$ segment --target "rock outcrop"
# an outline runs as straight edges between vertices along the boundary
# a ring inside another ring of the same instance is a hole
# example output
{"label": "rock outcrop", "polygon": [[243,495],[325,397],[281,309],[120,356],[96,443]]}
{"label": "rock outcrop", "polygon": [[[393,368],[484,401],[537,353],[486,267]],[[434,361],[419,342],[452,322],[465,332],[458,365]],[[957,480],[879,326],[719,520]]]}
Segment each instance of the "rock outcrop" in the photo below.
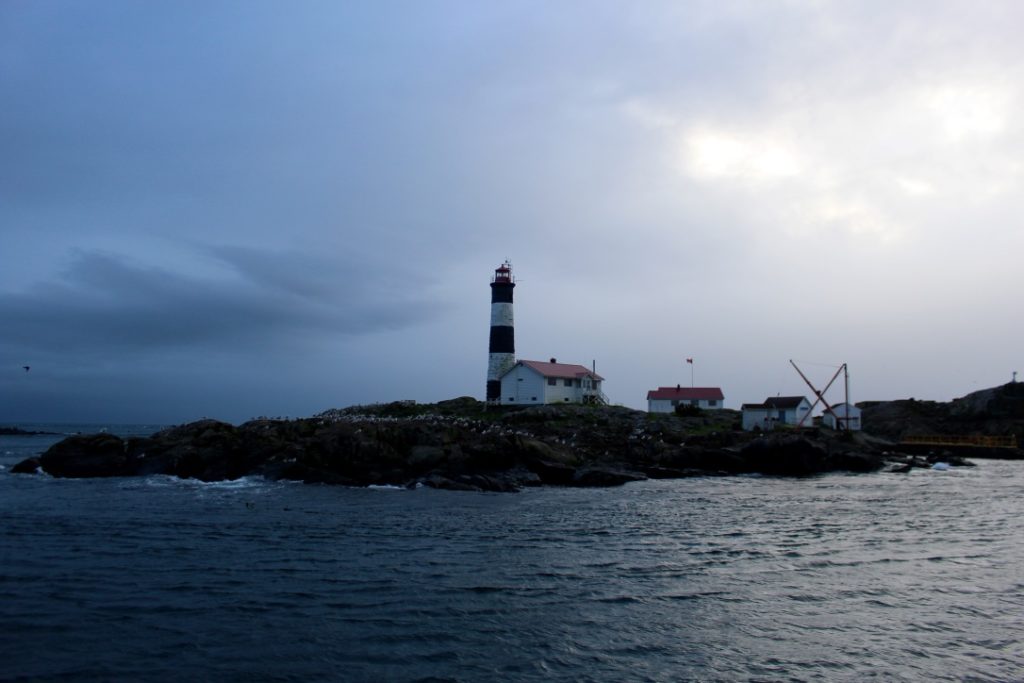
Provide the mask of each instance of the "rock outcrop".
{"label": "rock outcrop", "polygon": [[0,426],[0,436],[21,436],[44,435],[48,435],[52,434],[51,432],[41,431],[25,430],[15,427]]}
{"label": "rock outcrop", "polygon": [[101,433],[90,435],[77,435],[69,437],[54,445],[39,458],[40,467],[52,476],[76,478],[122,476],[137,473],[130,463],[130,457],[126,450],[124,442],[119,437],[109,434]]}
{"label": "rock outcrop", "polygon": [[620,407],[544,406],[510,410],[490,410],[474,399],[462,398],[427,406],[398,403],[333,410],[311,418],[295,420],[258,419],[236,426],[209,419],[167,429],[147,438],[123,439],[107,434],[68,437],[19,471],[42,471],[58,477],[99,477],[162,474],[214,482],[252,476],[326,484],[427,486],[457,490],[512,491],[531,486],[613,486],[642,479],[759,472],[772,475],[805,476],[835,470],[868,471],[885,466],[879,450],[855,438],[812,432],[800,436],[772,435],[761,439],[737,430],[738,413],[726,409],[691,416],[655,415]]}
{"label": "rock outcrop", "polygon": [[910,399],[891,401],[872,401],[860,403],[864,428],[872,434],[897,442],[908,436],[931,435],[976,435],[1014,437],[1019,445],[1024,445],[1024,383],[1014,382],[997,387],[977,391],[947,403]]}

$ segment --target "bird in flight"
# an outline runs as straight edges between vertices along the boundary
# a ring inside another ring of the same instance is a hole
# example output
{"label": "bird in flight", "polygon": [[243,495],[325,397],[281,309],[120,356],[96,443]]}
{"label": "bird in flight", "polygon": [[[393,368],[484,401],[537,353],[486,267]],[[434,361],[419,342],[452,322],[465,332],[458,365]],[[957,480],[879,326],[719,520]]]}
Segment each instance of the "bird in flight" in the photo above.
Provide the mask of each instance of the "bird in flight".
{"label": "bird in flight", "polygon": [[30,366],[26,365],[27,366],[22,366],[27,373],[30,369]]}

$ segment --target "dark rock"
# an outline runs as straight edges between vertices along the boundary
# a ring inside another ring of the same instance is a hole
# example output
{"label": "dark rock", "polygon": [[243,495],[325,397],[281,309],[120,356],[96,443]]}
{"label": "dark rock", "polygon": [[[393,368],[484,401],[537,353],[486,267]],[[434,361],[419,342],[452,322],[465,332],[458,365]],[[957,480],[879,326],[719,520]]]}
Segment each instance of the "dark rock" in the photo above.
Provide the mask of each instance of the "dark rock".
{"label": "dark rock", "polygon": [[[418,445],[412,447],[408,458],[408,462],[411,466],[418,467],[422,466],[430,468],[436,467],[446,460],[447,456],[444,449],[440,446],[426,445]],[[456,459],[460,455],[457,452]]]}
{"label": "dark rock", "polygon": [[422,479],[421,483],[426,486],[433,488],[446,490],[465,491],[481,491],[481,488],[471,483],[453,480],[443,476],[435,474]]}
{"label": "dark rock", "polygon": [[43,470],[52,476],[73,478],[84,477],[100,477],[123,476],[134,473],[130,466],[130,461],[126,453],[124,441],[118,437],[110,434],[101,433],[92,435],[78,435],[72,436],[50,447],[40,458],[40,463]]}
{"label": "dark rock", "polygon": [[[862,420],[865,431],[897,442],[908,436],[934,435],[1015,437],[1018,445],[1024,444],[1024,383],[1012,382],[1004,385],[977,391],[947,403],[931,401],[907,400],[862,402],[857,405],[862,408]],[[1019,448],[996,448],[968,447],[971,453],[966,457],[1010,459],[1021,459],[1024,455]],[[926,452],[927,446],[915,448],[915,452]]]}
{"label": "dark rock", "polygon": [[266,478],[275,481],[281,480],[292,481],[300,481],[307,484],[322,484],[352,486],[361,486],[365,484],[340,475],[325,469],[310,467],[301,463],[291,462],[287,463],[273,463],[260,470],[260,474]]}
{"label": "dark rock", "polygon": [[36,474],[40,470],[41,462],[39,457],[33,456],[21,461],[12,467],[11,472],[15,474]]}
{"label": "dark rock", "polygon": [[734,450],[698,447],[684,447],[664,455],[659,461],[660,466],[688,471],[701,471],[716,472],[723,471],[735,474],[744,473],[751,471],[750,464]]}
{"label": "dark rock", "polygon": [[482,491],[495,492],[514,492],[518,491],[520,487],[510,480],[500,476],[484,474],[474,474],[472,475],[462,475],[457,478],[459,482],[473,486]]}
{"label": "dark rock", "polygon": [[582,487],[604,487],[619,486],[630,482],[648,479],[643,473],[597,467],[589,467],[577,471],[571,481],[571,486]]}
{"label": "dark rock", "polygon": [[569,464],[577,459],[575,455],[538,439],[519,438],[515,441],[512,447],[516,449],[520,457],[529,460],[536,460],[556,463]]}
{"label": "dark rock", "polygon": [[173,453],[159,448],[151,438],[135,438],[127,440],[125,448],[134,475],[147,476],[157,474],[174,474],[177,466],[177,456]]}
{"label": "dark rock", "polygon": [[1012,382],[1001,386],[977,391],[958,399],[954,399],[949,408],[951,416],[986,420],[999,419],[1009,419],[1024,420],[1024,383],[1018,382]]}
{"label": "dark rock", "polygon": [[573,482],[576,472],[574,467],[560,463],[552,462],[538,459],[534,459],[527,463],[527,467],[538,477],[543,484],[550,485],[569,485]]}
{"label": "dark rock", "polygon": [[514,467],[506,472],[506,475],[517,488],[530,487],[535,487],[543,485],[543,482],[537,474],[523,467]]}
{"label": "dark rock", "polygon": [[741,449],[740,453],[753,472],[772,475],[795,476],[807,476],[825,471],[824,464],[827,458],[827,453],[822,447],[803,437],[786,435],[782,436],[771,435],[752,441]]}
{"label": "dark rock", "polygon": [[955,455],[946,450],[941,453],[928,455],[925,459],[927,464],[923,466],[931,466],[938,462],[943,462],[951,466],[964,467],[971,467],[976,465],[960,456]]}
{"label": "dark rock", "polygon": [[439,401],[436,405],[438,410],[443,413],[463,415],[472,415],[480,413],[485,409],[486,404],[472,397],[464,396],[453,399]]}
{"label": "dark rock", "polygon": [[884,460],[873,454],[856,451],[832,454],[827,464],[829,470],[837,470],[850,472],[863,473],[875,471],[881,468],[884,464]]}
{"label": "dark rock", "polygon": [[45,435],[53,435],[53,432],[39,431],[25,430],[15,427],[0,427],[0,436],[22,436]]}
{"label": "dark rock", "polygon": [[699,470],[674,468],[657,466],[642,466],[638,468],[650,479],[674,479],[692,476],[694,472],[700,472]]}

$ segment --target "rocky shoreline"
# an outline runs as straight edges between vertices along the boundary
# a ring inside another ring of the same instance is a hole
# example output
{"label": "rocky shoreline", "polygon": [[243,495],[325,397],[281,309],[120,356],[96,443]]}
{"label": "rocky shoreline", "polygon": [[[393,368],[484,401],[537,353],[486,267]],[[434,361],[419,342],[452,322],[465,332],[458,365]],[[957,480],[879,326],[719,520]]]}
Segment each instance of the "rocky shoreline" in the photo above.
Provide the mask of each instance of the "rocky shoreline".
{"label": "rocky shoreline", "polygon": [[110,434],[76,435],[63,440],[40,456],[18,463],[11,472],[26,473],[41,471],[56,477],[93,477],[167,475],[209,481],[232,480],[247,476],[349,486],[388,485],[482,491],[514,491],[533,486],[613,486],[644,479],[756,473],[775,476],[807,476],[836,471],[865,472],[925,467],[939,459],[958,466],[971,463],[947,453],[923,457],[901,452],[890,442],[859,433],[837,434],[824,429],[774,433],[763,436],[738,431],[739,413],[731,410],[708,411],[694,416],[652,415],[623,407],[555,405],[508,410],[490,410],[470,397],[417,406],[405,402],[328,411],[314,417],[292,420],[257,419],[237,426],[209,419],[167,429],[146,438],[123,439]]}
{"label": "rocky shoreline", "polygon": [[15,427],[0,427],[0,436],[26,436],[49,435],[53,435],[53,432],[39,431],[25,430]]}
{"label": "rocky shoreline", "polygon": [[[909,436],[924,435],[972,435],[1014,437],[1018,444],[1024,444],[1024,382],[1012,382],[1003,385],[976,391],[948,402],[908,399],[888,401],[869,401],[858,403],[861,408],[864,426],[874,435],[897,442]],[[974,457],[982,457],[977,450]]]}

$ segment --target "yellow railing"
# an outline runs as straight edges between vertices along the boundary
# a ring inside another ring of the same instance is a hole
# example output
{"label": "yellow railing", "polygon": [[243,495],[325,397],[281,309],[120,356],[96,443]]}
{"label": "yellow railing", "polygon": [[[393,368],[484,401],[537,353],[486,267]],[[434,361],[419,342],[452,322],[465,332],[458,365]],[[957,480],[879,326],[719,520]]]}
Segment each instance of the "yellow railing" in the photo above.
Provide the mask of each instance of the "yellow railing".
{"label": "yellow railing", "polygon": [[974,446],[985,447],[1014,448],[1018,447],[1016,436],[956,435],[914,435],[901,438],[901,443],[910,444],[942,445],[953,446]]}

